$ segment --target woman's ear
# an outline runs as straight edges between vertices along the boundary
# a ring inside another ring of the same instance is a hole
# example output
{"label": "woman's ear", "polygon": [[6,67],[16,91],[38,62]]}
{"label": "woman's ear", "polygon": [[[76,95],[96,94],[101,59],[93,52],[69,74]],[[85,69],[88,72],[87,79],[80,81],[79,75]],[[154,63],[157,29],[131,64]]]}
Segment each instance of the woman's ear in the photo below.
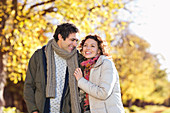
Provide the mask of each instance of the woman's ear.
{"label": "woman's ear", "polygon": [[99,48],[97,53],[100,55],[101,51]]}

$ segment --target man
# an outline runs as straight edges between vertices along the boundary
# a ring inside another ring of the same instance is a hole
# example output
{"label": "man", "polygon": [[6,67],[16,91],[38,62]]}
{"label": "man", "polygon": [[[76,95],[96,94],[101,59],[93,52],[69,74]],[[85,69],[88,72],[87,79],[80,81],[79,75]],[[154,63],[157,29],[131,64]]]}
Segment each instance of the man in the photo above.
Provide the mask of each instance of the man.
{"label": "man", "polygon": [[77,55],[77,51],[76,49],[78,38],[77,40],[76,34],[78,33],[78,29],[73,24],[67,23],[63,23],[65,24],[58,25],[54,35],[54,39],[51,39],[47,44],[47,45],[42,48],[37,50],[30,59],[26,75],[26,78],[24,86],[24,99],[26,103],[27,107],[29,113],[79,113],[81,112],[78,97],[78,89],[77,84],[75,78],[73,74],[76,67],[78,67]]}

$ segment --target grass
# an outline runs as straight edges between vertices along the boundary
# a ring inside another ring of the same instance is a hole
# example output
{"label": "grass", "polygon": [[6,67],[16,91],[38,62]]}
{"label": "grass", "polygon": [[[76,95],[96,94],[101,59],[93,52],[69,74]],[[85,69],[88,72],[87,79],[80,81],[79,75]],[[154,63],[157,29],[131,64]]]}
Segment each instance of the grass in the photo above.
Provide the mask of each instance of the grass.
{"label": "grass", "polygon": [[[133,107],[127,108],[125,106],[125,113],[170,113],[170,107],[161,106],[153,105],[154,106],[148,105],[147,107],[146,105],[144,109],[136,106],[131,106]],[[9,107],[7,108],[3,108],[3,113],[23,113],[21,112],[14,107]]]}
{"label": "grass", "polygon": [[129,108],[125,108],[125,110],[126,112],[124,113],[170,113],[170,107],[160,106],[155,105],[151,106],[153,105],[148,105],[147,107],[146,105],[144,109],[136,106],[133,106]]}

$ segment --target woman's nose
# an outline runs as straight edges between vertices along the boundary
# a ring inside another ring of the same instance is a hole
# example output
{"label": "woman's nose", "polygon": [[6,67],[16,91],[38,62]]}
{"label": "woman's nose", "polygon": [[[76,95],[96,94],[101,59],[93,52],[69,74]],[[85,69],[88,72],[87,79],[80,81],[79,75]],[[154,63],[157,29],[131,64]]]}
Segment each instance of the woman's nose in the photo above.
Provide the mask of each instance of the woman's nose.
{"label": "woman's nose", "polygon": [[90,46],[85,47],[88,49],[90,49]]}

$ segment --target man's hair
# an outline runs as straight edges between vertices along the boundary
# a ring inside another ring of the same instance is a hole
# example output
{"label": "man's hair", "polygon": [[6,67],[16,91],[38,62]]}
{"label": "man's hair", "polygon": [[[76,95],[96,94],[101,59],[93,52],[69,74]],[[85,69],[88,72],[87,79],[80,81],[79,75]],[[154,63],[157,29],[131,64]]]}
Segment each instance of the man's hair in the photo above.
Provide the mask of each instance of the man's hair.
{"label": "man's hair", "polygon": [[62,24],[57,26],[56,30],[55,31],[54,36],[53,36],[56,41],[56,43],[59,39],[58,38],[58,34],[60,34],[64,40],[69,36],[69,34],[73,33],[77,33],[78,32],[78,28],[74,25],[70,23],[64,23]]}

